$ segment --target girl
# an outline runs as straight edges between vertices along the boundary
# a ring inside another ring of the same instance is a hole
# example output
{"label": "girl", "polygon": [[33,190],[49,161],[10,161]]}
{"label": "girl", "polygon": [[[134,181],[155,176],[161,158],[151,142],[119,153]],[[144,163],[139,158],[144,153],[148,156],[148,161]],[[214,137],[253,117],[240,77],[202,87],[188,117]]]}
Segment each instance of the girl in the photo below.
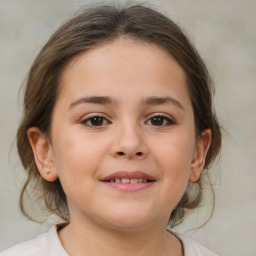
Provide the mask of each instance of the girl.
{"label": "girl", "polygon": [[24,115],[17,133],[17,147],[23,165],[27,173],[27,180],[23,188],[20,199],[21,210],[25,216],[30,217],[25,208],[25,193],[30,186],[35,194],[44,203],[50,214],[58,215],[64,221],[33,240],[17,245],[2,253],[1,256],[16,255],[67,255],[71,256],[88,255],[133,255],[184,256],[216,255],[207,249],[183,236],[166,230],[167,225],[172,228],[182,222],[188,210],[196,208],[202,200],[202,177],[219,152],[221,143],[221,134],[212,103],[212,85],[206,68],[202,60],[189,41],[175,23],[156,11],[139,5],[123,8],[104,6],[88,9],[66,23],[50,38],[37,57],[29,72],[24,98]]}

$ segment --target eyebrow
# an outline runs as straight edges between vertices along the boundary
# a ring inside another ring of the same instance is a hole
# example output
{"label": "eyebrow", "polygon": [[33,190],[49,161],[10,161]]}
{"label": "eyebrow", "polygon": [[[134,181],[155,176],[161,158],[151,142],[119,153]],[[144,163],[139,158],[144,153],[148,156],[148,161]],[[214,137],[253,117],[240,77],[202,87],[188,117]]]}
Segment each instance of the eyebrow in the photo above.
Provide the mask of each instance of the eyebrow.
{"label": "eyebrow", "polygon": [[[79,104],[86,103],[92,104],[107,105],[113,104],[115,101],[111,98],[107,96],[93,96],[89,97],[83,97],[76,100],[70,104],[69,109],[70,109]],[[171,104],[176,106],[182,110],[185,110],[184,106],[177,100],[173,98],[168,96],[169,97],[148,97],[142,102],[146,105],[158,105]]]}
{"label": "eyebrow", "polygon": [[95,96],[91,96],[93,97],[86,97],[80,98],[76,100],[70,104],[69,109],[70,109],[79,104],[84,103],[97,104],[102,105],[106,105],[111,104],[113,103],[113,99],[109,98],[111,97]]}
{"label": "eyebrow", "polygon": [[177,100],[173,98],[168,96],[169,97],[149,97],[145,99],[145,104],[148,105],[158,105],[171,104],[176,106],[182,110],[185,110],[184,106]]}

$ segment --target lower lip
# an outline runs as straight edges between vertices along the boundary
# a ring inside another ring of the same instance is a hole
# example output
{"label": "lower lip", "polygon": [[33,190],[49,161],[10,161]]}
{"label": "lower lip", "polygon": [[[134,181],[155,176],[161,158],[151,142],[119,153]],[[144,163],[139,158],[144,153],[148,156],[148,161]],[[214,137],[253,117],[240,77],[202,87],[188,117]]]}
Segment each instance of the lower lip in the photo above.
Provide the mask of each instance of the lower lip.
{"label": "lower lip", "polygon": [[136,183],[127,183],[109,182],[105,182],[103,183],[117,190],[122,191],[132,192],[139,191],[146,189],[152,186],[155,182]]}

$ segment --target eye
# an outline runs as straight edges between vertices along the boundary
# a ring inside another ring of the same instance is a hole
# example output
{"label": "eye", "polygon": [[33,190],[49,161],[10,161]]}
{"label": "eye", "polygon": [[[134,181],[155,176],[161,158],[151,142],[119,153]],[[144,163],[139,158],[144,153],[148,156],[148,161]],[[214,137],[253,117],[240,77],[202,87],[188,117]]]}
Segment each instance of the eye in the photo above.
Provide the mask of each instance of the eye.
{"label": "eye", "polygon": [[175,124],[175,123],[171,118],[161,115],[156,115],[147,120],[146,124],[152,125],[155,126],[170,126]]}
{"label": "eye", "polygon": [[97,127],[105,125],[110,123],[105,117],[94,115],[96,116],[92,116],[83,120],[82,122],[81,120],[81,124],[85,125],[86,126],[93,127]]}

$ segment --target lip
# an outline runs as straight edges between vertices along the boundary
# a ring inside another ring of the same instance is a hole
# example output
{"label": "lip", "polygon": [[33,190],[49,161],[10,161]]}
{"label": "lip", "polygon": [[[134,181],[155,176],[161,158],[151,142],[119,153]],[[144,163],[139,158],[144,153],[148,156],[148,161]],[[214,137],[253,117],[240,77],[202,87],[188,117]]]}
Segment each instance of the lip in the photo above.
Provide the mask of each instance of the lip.
{"label": "lip", "polygon": [[[134,192],[144,190],[151,187],[155,184],[156,178],[143,172],[139,171],[131,171],[133,172],[125,171],[120,171],[113,173],[110,175],[105,177],[100,180],[101,182],[109,187],[119,191],[128,192]],[[114,180],[117,179],[147,179],[147,182],[129,183],[113,182],[110,180]]]}
{"label": "lip", "polygon": [[115,172],[110,175],[105,177],[100,180],[103,181],[108,181],[116,179],[120,179],[124,178],[131,179],[140,179],[138,178],[146,179],[152,181],[156,181],[156,178],[141,171],[117,171],[119,172]]}

